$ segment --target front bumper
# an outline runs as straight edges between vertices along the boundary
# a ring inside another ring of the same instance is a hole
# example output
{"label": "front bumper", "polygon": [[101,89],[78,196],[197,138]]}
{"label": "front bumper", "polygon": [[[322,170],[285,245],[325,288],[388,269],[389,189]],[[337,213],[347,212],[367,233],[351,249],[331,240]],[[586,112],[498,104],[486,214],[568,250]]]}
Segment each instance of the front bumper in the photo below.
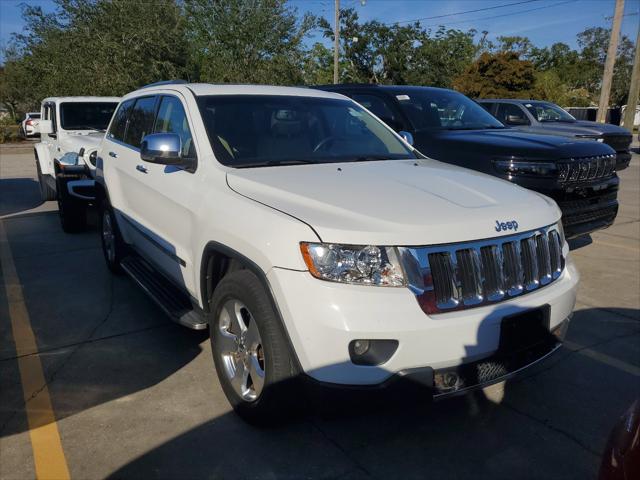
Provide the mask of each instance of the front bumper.
{"label": "front bumper", "polygon": [[[563,275],[551,284],[536,291],[495,304],[477,308],[429,316],[422,311],[410,289],[336,284],[315,279],[309,273],[275,268],[269,271],[267,276],[294,350],[305,374],[317,382],[342,386],[379,386],[396,378],[418,373],[429,384],[428,376],[424,372],[448,369],[487,359],[499,353],[502,318],[549,305],[549,328],[553,330],[572,314],[574,306],[579,275],[569,256]],[[374,366],[357,365],[352,362],[349,353],[349,343],[358,339],[398,340],[398,349],[385,363]]]}

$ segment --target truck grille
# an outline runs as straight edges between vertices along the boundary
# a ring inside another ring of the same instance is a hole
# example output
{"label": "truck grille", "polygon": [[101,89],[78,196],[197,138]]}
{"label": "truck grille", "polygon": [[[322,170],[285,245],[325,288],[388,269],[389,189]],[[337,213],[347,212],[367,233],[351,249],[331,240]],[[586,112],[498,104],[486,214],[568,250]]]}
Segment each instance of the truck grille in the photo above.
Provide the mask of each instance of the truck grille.
{"label": "truck grille", "polygon": [[561,275],[565,264],[562,250],[563,238],[555,225],[546,228],[515,235],[474,242],[440,246],[405,248],[403,254],[405,266],[408,258],[414,264],[406,269],[416,273],[408,275],[412,289],[416,294],[419,303],[425,312],[431,314],[476,307],[501,301],[533,291],[551,283]]}
{"label": "truck grille", "polygon": [[573,158],[558,163],[559,175],[559,183],[570,183],[609,177],[614,173],[616,164],[616,157],[614,154],[598,156]]}

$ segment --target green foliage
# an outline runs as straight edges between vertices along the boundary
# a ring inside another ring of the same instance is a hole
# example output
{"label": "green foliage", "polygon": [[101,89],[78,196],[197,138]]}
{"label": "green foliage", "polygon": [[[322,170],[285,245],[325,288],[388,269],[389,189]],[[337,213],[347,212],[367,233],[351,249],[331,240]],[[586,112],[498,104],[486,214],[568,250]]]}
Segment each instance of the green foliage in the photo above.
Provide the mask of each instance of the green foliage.
{"label": "green foliage", "polygon": [[454,88],[474,98],[526,98],[530,96],[534,87],[535,75],[533,64],[526,60],[520,60],[516,52],[507,51],[494,53],[482,53],[479,58],[468,67],[465,72],[454,80]]}
{"label": "green foliage", "polygon": [[44,97],[55,95],[122,95],[144,84],[163,79],[181,77],[185,74],[186,43],[183,17],[177,4],[172,0],[156,0],[149,2],[142,0],[57,0],[58,12],[45,15],[39,6],[23,6],[23,14],[26,23],[25,34],[16,35],[7,52],[3,82],[7,84],[2,90],[5,102],[13,105],[20,111],[36,108]]}
{"label": "green foliage", "polygon": [[19,126],[10,117],[4,116],[5,117],[0,116],[0,144],[15,141],[19,139]]}
{"label": "green foliage", "polygon": [[270,84],[295,84],[303,82],[302,69],[305,59],[302,42],[314,23],[314,19],[308,15],[297,21],[296,10],[287,6],[285,0],[184,0],[192,65],[200,82],[224,82]]}
{"label": "green foliage", "polygon": [[[333,49],[329,42],[308,44],[305,40],[313,29],[319,29],[327,40],[333,41],[333,25],[327,19],[301,15],[284,0],[56,0],[57,10],[46,15],[37,4],[23,5],[24,31],[14,35],[5,52],[5,66],[0,68],[0,102],[6,104],[14,120],[26,111],[37,109],[43,97],[64,95],[121,95],[153,81],[180,78],[196,81],[271,84],[329,84],[333,78]],[[610,31],[599,27],[589,28],[578,35],[578,49],[573,49],[561,42],[542,48],[535,47],[526,36],[502,36],[491,42],[486,31],[446,29],[427,30],[418,22],[406,25],[389,25],[376,21],[361,22],[355,9],[342,9],[339,65],[340,81],[425,85],[459,89],[474,97],[516,97],[529,96],[551,100],[562,105],[597,104]],[[612,105],[626,102],[634,51],[634,44],[624,35],[618,49],[611,96]]]}

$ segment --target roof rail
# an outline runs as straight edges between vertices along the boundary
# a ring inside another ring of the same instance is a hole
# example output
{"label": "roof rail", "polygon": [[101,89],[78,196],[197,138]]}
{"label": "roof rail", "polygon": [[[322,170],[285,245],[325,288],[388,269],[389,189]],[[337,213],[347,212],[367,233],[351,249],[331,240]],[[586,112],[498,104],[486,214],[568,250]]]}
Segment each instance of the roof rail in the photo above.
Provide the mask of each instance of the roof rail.
{"label": "roof rail", "polygon": [[360,86],[368,86],[370,87],[375,86],[379,86],[379,84],[377,83],[355,82],[345,82],[347,83],[329,84],[321,84],[313,85],[313,87],[318,87],[329,88],[333,87],[338,88],[347,86],[353,86],[351,87]]}
{"label": "roof rail", "polygon": [[189,83],[188,81],[181,79],[176,79],[172,80],[160,81],[145,85],[139,88],[141,89],[158,86],[164,85],[181,84],[185,84]]}

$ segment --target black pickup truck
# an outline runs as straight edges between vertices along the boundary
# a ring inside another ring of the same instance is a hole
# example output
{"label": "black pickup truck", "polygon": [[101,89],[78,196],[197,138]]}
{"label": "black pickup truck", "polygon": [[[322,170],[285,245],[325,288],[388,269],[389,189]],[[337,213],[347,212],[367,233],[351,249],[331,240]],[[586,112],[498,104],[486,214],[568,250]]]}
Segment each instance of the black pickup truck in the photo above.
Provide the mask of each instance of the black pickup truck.
{"label": "black pickup truck", "polygon": [[313,87],[343,94],[353,99],[371,111],[406,138],[421,152],[431,158],[469,168],[499,177],[554,198],[563,212],[563,224],[567,237],[574,237],[608,227],[614,222],[618,209],[617,195],[619,180],[616,174],[616,154],[612,148],[603,143],[558,136],[528,133],[506,127],[477,103],[460,93],[446,89],[410,86],[385,86],[365,84],[340,84]]}
{"label": "black pickup truck", "polygon": [[620,171],[629,166],[631,158],[630,146],[632,142],[632,133],[622,127],[605,123],[578,120],[556,104],[544,101],[509,99],[479,99],[478,102],[488,111],[504,124],[525,132],[566,136],[587,139],[607,144],[615,150],[617,158],[616,170]]}

